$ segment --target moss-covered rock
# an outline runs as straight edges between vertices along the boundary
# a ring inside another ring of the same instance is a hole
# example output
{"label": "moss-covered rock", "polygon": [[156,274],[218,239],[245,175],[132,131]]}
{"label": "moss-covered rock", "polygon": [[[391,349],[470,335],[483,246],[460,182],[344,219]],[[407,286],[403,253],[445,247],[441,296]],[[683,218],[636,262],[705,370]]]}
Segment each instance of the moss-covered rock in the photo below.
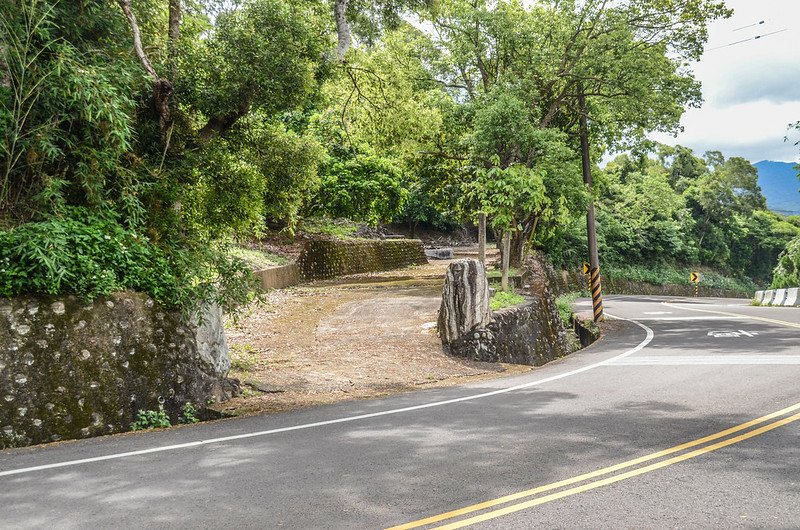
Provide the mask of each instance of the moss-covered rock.
{"label": "moss-covered rock", "polygon": [[75,297],[54,298],[29,296],[0,300],[0,448],[105,434],[128,430],[139,409],[157,409],[160,401],[175,422],[186,401],[203,407],[208,399],[221,400],[236,392],[236,382],[225,378],[230,362],[219,310],[207,311],[202,318],[187,318],[179,312],[165,310],[144,294],[123,292],[87,303]]}

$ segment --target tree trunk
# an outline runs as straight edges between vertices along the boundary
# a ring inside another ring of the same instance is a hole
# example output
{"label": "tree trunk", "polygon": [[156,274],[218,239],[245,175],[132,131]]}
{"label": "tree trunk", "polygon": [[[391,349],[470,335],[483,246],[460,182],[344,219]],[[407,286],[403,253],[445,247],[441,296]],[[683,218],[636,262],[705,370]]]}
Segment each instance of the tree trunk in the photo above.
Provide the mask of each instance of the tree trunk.
{"label": "tree trunk", "polygon": [[347,20],[346,15],[348,0],[335,0],[334,5],[334,17],[337,31],[338,41],[336,52],[337,59],[340,63],[344,62],[345,55],[349,49],[351,41],[351,31],[349,23]]}
{"label": "tree trunk", "polygon": [[153,96],[155,109],[159,116],[159,122],[162,133],[166,138],[166,133],[172,123],[172,112],[170,106],[170,100],[173,94],[173,86],[171,81],[158,75],[148,58],[143,48],[139,26],[130,4],[130,0],[117,0],[118,4],[126,17],[131,28],[134,51],[140,63],[152,80],[153,86]]}
{"label": "tree trunk", "polygon": [[216,136],[224,134],[228,130],[242,117],[249,113],[250,107],[249,98],[243,98],[240,102],[240,108],[235,111],[225,115],[212,117],[208,121],[201,129],[198,134],[201,144],[205,144]]}
{"label": "tree trunk", "polygon": [[177,77],[177,67],[178,43],[180,36],[180,28],[182,13],[181,4],[181,0],[169,0],[169,26],[168,30],[169,44],[169,50],[170,76],[174,82]]}
{"label": "tree trunk", "polygon": [[530,234],[524,230],[522,231],[514,231],[511,240],[509,264],[513,268],[519,268],[524,261],[524,257],[526,244]]}

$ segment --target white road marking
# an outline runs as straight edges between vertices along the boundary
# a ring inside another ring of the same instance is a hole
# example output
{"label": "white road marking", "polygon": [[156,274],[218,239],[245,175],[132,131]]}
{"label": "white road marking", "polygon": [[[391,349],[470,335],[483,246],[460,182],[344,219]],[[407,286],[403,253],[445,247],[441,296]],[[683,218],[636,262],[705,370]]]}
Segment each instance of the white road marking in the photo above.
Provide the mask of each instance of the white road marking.
{"label": "white road marking", "polygon": [[721,315],[719,316],[699,316],[667,317],[640,317],[636,319],[639,321],[692,321],[715,320],[726,320],[724,321],[744,319],[748,318],[743,316],[739,317],[730,317]]}
{"label": "white road marking", "polygon": [[668,311],[655,311],[651,312],[643,312],[643,314],[648,315],[659,315],[672,314],[672,312]]}
{"label": "white road marking", "polygon": [[749,332],[742,330],[736,331],[709,331],[706,335],[716,338],[738,338],[743,335],[749,337],[753,337],[758,335],[758,332]]}
{"label": "white road marking", "polygon": [[623,359],[640,351],[654,339],[654,330],[636,321],[615,316],[605,313],[610,318],[632,322],[646,331],[646,337],[635,347],[617,356],[578,369],[530,382],[484,393],[401,408],[298,425],[255,432],[171,445],[88,458],[60,462],[10,470],[0,471],[0,477],[10,476],[52,469],[68,467],[97,462],[150,454],[225,442],[313,428],[368,419],[436,407],[490,397],[529,388],[575,375],[603,366],[615,361]]}
{"label": "white road marking", "polygon": [[645,356],[623,359],[608,364],[612,366],[674,366],[697,365],[800,365],[800,356],[792,355],[716,355],[712,356],[665,356],[651,357]]}

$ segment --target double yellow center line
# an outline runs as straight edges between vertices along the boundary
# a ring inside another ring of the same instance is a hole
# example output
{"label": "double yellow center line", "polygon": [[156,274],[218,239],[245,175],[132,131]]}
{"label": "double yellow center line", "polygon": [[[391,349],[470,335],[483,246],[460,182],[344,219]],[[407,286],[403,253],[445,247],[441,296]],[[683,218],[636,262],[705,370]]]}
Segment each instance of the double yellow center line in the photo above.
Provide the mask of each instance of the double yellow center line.
{"label": "double yellow center line", "polygon": [[[456,520],[434,528],[449,529],[461,528],[608,485],[685,461],[757,436],[800,419],[800,402],[789,407],[693,441],[688,442],[657,452],[571,478],[494,499],[390,528],[389,530],[401,530],[417,528],[447,521]],[[633,469],[594,481],[589,480],[617,472],[629,468]],[[662,458],[669,455],[700,446],[703,446],[667,459]],[[483,513],[466,518],[459,518],[482,510]],[[662,459],[646,466],[635,467],[650,461]],[[567,489],[561,489],[582,482],[586,483]],[[554,490],[561,490],[542,496],[538,495]],[[777,418],[781,418],[771,423],[765,423]],[[521,502],[512,502],[527,499]]]}

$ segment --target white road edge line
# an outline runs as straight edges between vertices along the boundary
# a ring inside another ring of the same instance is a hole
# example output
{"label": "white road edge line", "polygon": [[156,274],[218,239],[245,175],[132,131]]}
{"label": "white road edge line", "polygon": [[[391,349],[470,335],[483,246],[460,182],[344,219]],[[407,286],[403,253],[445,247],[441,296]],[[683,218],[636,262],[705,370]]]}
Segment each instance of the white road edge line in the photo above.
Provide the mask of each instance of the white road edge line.
{"label": "white road edge line", "polygon": [[329,420],[274,429],[165,446],[88,458],[3,471],[0,471],[0,477],[11,476],[52,469],[68,467],[97,462],[150,454],[211,444],[244,439],[355,421],[441,406],[480,399],[521,390],[568,377],[605,365],[634,354],[646,347],[654,338],[653,330],[637,321],[614,316],[606,313],[610,318],[632,322],[646,331],[646,338],[635,347],[619,355],[603,361],[561,374],[530,382],[506,388],[474,395],[384,411],[340,418]]}

